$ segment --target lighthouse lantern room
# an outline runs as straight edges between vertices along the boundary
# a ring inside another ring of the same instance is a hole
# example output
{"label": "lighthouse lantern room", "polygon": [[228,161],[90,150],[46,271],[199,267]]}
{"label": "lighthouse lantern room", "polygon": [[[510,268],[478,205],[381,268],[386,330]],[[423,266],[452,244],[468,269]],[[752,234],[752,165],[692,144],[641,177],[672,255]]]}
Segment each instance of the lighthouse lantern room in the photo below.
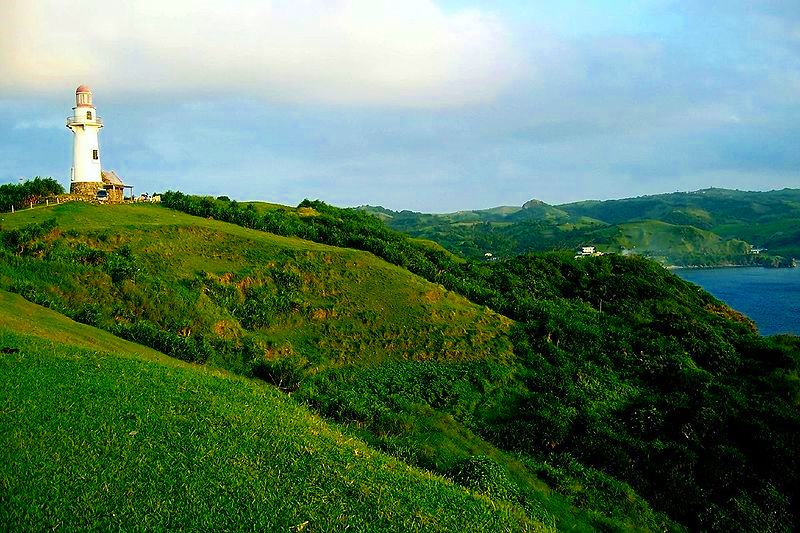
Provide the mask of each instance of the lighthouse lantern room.
{"label": "lighthouse lantern room", "polygon": [[67,118],[66,126],[73,132],[73,161],[71,172],[70,192],[75,195],[95,197],[98,191],[104,189],[101,169],[98,133],[103,124],[92,102],[92,93],[90,88],[81,84],[76,91],[76,104],[73,115]]}

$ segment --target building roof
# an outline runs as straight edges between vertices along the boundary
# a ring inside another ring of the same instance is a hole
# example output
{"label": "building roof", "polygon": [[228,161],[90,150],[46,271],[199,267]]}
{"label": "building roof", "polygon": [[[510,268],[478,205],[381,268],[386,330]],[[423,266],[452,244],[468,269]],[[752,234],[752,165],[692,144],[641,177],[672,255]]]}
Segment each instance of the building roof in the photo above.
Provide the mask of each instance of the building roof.
{"label": "building roof", "polygon": [[101,177],[104,184],[113,185],[120,187],[131,187],[124,184],[120,177],[112,170],[101,170]]}
{"label": "building roof", "polygon": [[76,90],[76,94],[81,93],[90,93],[92,92],[90,88],[88,86],[81,84]]}

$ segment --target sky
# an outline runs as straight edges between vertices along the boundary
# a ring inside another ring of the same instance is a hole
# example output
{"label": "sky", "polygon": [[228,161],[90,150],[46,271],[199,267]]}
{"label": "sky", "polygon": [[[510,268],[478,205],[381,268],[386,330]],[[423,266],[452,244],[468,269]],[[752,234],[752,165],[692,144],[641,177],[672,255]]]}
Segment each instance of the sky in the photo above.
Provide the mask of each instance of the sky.
{"label": "sky", "polygon": [[295,205],[306,197],[344,206],[370,205],[435,212],[520,204],[534,198],[553,204],[719,187],[753,190],[800,187],[800,3],[796,0],[581,0],[493,0],[290,0],[230,1],[0,0],[0,171],[0,184],[34,176],[52,176],[68,186],[73,136],[65,126],[78,84],[88,84],[105,125],[100,134],[102,166],[115,171],[139,193],[173,190]]}

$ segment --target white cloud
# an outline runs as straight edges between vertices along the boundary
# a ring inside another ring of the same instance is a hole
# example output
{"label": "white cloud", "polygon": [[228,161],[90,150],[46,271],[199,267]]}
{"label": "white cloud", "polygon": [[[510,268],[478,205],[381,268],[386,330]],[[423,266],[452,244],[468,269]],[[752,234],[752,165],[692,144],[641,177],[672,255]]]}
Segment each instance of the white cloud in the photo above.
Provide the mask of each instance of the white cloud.
{"label": "white cloud", "polygon": [[106,91],[246,94],[281,101],[433,107],[465,104],[493,99],[514,76],[517,62],[511,40],[501,20],[481,10],[443,11],[431,0],[288,0],[227,2],[204,0],[141,0],[134,2],[83,0],[10,0],[0,31],[0,92],[22,89],[39,92],[55,91],[84,82]]}
{"label": "white cloud", "polygon": [[65,126],[64,121],[61,117],[56,118],[52,117],[50,118],[44,118],[28,120],[19,120],[15,122],[13,129],[18,130],[43,129],[61,129]]}

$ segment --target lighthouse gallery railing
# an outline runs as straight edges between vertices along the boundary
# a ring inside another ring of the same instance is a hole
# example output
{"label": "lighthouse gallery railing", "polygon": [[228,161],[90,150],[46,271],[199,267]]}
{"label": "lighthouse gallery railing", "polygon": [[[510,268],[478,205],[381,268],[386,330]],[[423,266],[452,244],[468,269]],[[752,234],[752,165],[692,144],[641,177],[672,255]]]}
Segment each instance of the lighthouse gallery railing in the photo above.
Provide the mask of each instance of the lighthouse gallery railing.
{"label": "lighthouse gallery railing", "polygon": [[92,119],[88,119],[81,117],[69,116],[71,117],[67,117],[66,122],[67,126],[76,125],[81,125],[85,124],[90,125],[102,125],[103,123],[101,117],[95,117]]}

